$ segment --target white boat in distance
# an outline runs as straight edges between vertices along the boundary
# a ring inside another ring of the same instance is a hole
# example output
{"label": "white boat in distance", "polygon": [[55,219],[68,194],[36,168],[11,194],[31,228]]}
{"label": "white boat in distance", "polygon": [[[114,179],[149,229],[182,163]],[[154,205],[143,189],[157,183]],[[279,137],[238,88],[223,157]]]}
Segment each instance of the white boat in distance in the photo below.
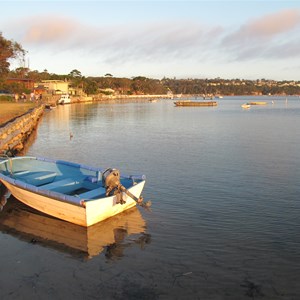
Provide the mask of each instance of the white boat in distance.
{"label": "white boat in distance", "polygon": [[58,99],[58,104],[70,104],[71,102],[71,98],[69,94],[62,94],[59,100]]}
{"label": "white boat in distance", "polygon": [[0,162],[0,180],[7,188],[16,199],[33,208],[44,213],[75,224],[87,227],[97,223],[122,212],[136,205],[137,203],[142,204],[141,194],[145,183],[145,175],[125,175],[121,176],[118,170],[109,168],[103,171],[102,169],[83,165],[66,161],[43,158],[25,156],[8,158]]}
{"label": "white boat in distance", "polygon": [[244,109],[250,109],[251,107],[251,105],[247,103],[245,103],[240,106]]}

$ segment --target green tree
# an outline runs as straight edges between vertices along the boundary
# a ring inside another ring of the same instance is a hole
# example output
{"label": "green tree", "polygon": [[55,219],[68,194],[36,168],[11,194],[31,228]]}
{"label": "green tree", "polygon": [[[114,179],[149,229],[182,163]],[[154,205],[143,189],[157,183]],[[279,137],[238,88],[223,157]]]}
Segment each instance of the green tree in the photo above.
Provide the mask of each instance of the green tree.
{"label": "green tree", "polygon": [[25,53],[25,51],[20,44],[16,42],[11,40],[7,40],[7,39],[3,37],[2,32],[0,32],[0,77],[2,77],[6,75],[9,71],[10,64],[9,60],[14,59],[20,57],[24,59]]}
{"label": "green tree", "polygon": [[74,87],[82,87],[80,88],[84,89],[84,84],[85,80],[84,76],[82,76],[81,72],[76,69],[73,69],[68,76],[70,78],[71,82],[71,86]]}
{"label": "green tree", "polygon": [[76,69],[75,69],[71,71],[69,75],[70,77],[75,78],[82,78],[82,76],[81,72]]}
{"label": "green tree", "polygon": [[98,90],[97,82],[94,81],[90,79],[86,79],[85,82],[84,88],[84,92],[89,95],[94,94],[95,94],[99,91]]}

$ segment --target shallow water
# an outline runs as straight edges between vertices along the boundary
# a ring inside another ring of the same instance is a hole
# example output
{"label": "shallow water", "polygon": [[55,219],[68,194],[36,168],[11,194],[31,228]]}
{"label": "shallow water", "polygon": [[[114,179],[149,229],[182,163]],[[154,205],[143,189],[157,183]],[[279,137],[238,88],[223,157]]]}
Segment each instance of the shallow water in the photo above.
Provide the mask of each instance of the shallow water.
{"label": "shallow water", "polygon": [[[245,299],[253,298],[276,299],[298,299],[300,295],[299,279],[300,275],[300,189],[299,185],[300,171],[300,97],[225,97],[218,101],[218,107],[175,107],[172,100],[160,100],[156,103],[143,102],[102,104],[77,104],[65,106],[46,112],[38,128],[37,135],[27,154],[62,159],[104,167],[115,167],[126,173],[144,173],[148,177],[143,193],[144,199],[152,201],[151,212],[138,208],[131,224],[109,222],[94,229],[92,243],[83,242],[81,238],[89,233],[62,223],[52,225],[56,228],[61,228],[61,239],[57,242],[55,229],[52,235],[23,234],[16,227],[20,220],[38,218],[19,209],[15,202],[12,207],[6,206],[0,217],[0,223],[10,219],[10,226],[1,226],[0,238],[1,246],[0,296],[4,299],[36,298],[41,299]],[[268,101],[267,106],[253,106],[248,110],[241,109],[241,105],[249,100]],[[70,232],[75,232],[76,248],[68,239]],[[52,220],[44,216],[40,222],[49,227]],[[22,216],[8,213],[17,209],[22,212]],[[103,239],[104,233],[111,232],[109,240]]]}

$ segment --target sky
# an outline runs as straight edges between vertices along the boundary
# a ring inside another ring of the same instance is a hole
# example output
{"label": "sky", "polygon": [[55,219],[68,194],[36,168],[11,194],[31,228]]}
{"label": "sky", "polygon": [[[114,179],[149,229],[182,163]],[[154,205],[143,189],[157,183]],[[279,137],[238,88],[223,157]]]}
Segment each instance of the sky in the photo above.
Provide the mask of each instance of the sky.
{"label": "sky", "polygon": [[20,43],[27,52],[25,62],[15,61],[11,64],[12,69],[25,66],[40,72],[46,70],[50,73],[61,74],[68,74],[76,68],[84,76],[103,76],[108,73],[116,77],[130,78],[140,76],[157,79],[168,78],[184,79],[189,78],[200,78],[247,79],[300,80],[300,1],[270,0],[218,0],[198,0],[148,1],[140,0],[130,1],[74,0],[62,1],[54,0],[50,1],[0,0],[0,31],[5,38]]}

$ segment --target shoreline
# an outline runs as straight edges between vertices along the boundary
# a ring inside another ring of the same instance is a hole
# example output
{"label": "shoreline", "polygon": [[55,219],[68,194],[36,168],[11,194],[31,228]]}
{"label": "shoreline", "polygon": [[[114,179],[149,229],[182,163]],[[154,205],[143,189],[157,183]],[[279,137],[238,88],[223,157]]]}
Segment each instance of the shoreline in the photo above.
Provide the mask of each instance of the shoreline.
{"label": "shoreline", "polygon": [[0,150],[4,155],[9,153],[13,155],[19,153],[25,149],[25,145],[29,138],[35,130],[37,126],[40,119],[44,113],[45,105],[41,103],[41,105],[31,109],[25,113],[14,118],[0,125]]}
{"label": "shoreline", "polygon": [[[4,153],[11,150],[16,154],[24,150],[25,144],[29,137],[37,127],[40,118],[47,107],[56,106],[60,95],[50,96],[49,95],[44,97],[42,101],[38,103],[28,102],[0,102],[1,113],[0,120],[0,152]],[[170,95],[122,95],[112,96],[98,95],[81,97],[71,96],[71,103],[66,105],[74,104],[95,103],[109,103],[146,102],[151,102],[158,99],[177,100],[193,97],[198,97],[198,95],[175,95],[171,98]],[[24,127],[24,120],[28,120],[25,123],[26,126]],[[36,116],[35,112],[38,110],[39,112]],[[265,97],[263,96],[255,96],[258,97]]]}
{"label": "shoreline", "polygon": [[[26,143],[38,125],[39,121],[43,114],[47,106],[56,106],[59,98],[57,95],[53,97],[45,97],[45,100],[40,103],[26,102],[0,102],[1,113],[0,120],[0,153],[13,155],[21,153],[26,148]],[[98,98],[96,97],[73,97],[70,104],[81,103],[99,102],[106,103],[116,102],[147,101],[153,98],[166,98],[166,95],[148,95],[146,96],[142,95],[138,96],[134,96],[114,97],[110,96],[106,96]]]}

